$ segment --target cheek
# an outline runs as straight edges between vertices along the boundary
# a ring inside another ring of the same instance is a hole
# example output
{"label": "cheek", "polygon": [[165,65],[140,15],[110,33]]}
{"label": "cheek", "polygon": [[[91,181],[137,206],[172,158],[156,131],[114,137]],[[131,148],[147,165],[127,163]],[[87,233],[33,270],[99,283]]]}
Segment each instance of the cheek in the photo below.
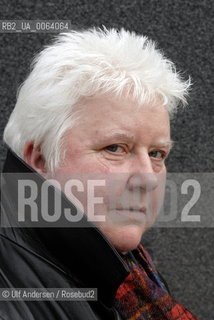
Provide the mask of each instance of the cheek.
{"label": "cheek", "polygon": [[79,154],[71,156],[65,160],[63,164],[60,168],[59,170],[62,171],[69,173],[106,173],[110,171],[110,166],[105,163],[98,152],[90,152],[90,153],[84,154]]}
{"label": "cheek", "polygon": [[[125,192],[127,180],[127,174],[123,174],[115,172],[113,172],[112,168],[105,166],[102,162],[89,159],[87,161],[83,161],[77,162],[75,166],[76,170],[71,171],[70,168],[64,168],[57,174],[65,177],[60,181],[64,181],[69,178],[72,179],[76,179],[81,182],[82,186],[81,191],[77,190],[77,188],[72,188],[72,193],[81,203],[84,208],[84,212],[88,213],[89,207],[93,207],[89,203],[96,197],[95,201],[94,210],[95,214],[106,214],[106,213],[110,207],[117,203],[119,199],[126,197]],[[94,183],[94,187],[90,188],[90,183],[92,180]]]}
{"label": "cheek", "polygon": [[101,215],[105,214],[106,210],[106,204],[109,200],[109,185],[108,181],[112,179],[110,179],[106,169],[103,165],[98,162],[88,160],[83,159],[72,159],[69,165],[59,168],[56,172],[54,178],[58,182],[60,183],[62,190],[74,205],[78,207],[82,211],[88,214],[89,211],[93,211],[92,214],[96,214]]}

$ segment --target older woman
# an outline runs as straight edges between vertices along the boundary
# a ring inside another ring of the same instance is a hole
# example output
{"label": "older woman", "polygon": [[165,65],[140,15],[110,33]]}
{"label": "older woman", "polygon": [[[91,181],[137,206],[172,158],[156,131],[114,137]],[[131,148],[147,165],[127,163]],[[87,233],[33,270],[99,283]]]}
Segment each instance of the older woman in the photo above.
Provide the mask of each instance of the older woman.
{"label": "older woman", "polygon": [[[140,243],[142,235],[153,223],[163,203],[166,174],[165,161],[172,147],[169,118],[180,104],[186,104],[186,97],[190,81],[183,81],[176,72],[173,63],[165,58],[152,41],[124,30],[91,29],[84,31],[61,34],[54,43],[43,50],[34,61],[32,71],[20,89],[17,102],[4,132],[4,140],[10,148],[4,169],[5,175],[5,214],[10,217],[10,228],[1,228],[1,286],[19,288],[97,288],[97,301],[66,301],[56,298],[51,301],[34,301],[0,302],[0,319],[87,319],[197,319],[172,298],[166,284],[156,269],[149,255]],[[21,184],[17,183],[27,172],[30,176]],[[22,191],[30,186],[30,196],[26,197]],[[8,177],[10,172],[15,173],[12,180]],[[54,196],[49,194],[48,189],[54,190]],[[8,203],[14,203],[12,211]],[[27,228],[30,216],[31,228]],[[51,187],[47,187],[47,180]]]}

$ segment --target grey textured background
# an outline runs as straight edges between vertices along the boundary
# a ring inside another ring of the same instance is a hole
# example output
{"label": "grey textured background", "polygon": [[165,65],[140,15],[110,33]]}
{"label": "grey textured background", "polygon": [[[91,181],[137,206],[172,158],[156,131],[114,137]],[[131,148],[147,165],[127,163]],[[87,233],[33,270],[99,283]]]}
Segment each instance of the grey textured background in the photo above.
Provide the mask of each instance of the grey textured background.
{"label": "grey textured background", "polygon": [[[213,172],[214,162],[213,144],[214,140],[213,79],[213,64],[212,30],[214,17],[213,11],[214,7],[212,0],[129,0],[121,1],[117,0],[101,1],[90,0],[52,1],[41,1],[24,0],[20,1],[1,1],[0,8],[0,19],[69,19],[75,28],[96,26],[121,27],[147,35],[156,41],[170,59],[175,62],[178,70],[182,70],[186,79],[190,74],[194,84],[189,101],[190,105],[184,112],[180,112],[172,124],[172,136],[176,143],[168,162],[168,171],[173,172]],[[199,228],[159,229],[155,228],[147,232],[144,237],[144,242],[154,258],[161,272],[169,284],[171,291],[176,298],[200,318],[209,320],[214,319],[214,287],[214,253],[213,249],[214,241],[214,230],[210,228]],[[38,34],[1,34],[1,62],[0,93],[1,97],[0,130],[1,134],[15,102],[17,89],[29,71],[29,65],[35,53],[52,38],[52,34]],[[1,164],[5,157],[5,148],[1,143]]]}

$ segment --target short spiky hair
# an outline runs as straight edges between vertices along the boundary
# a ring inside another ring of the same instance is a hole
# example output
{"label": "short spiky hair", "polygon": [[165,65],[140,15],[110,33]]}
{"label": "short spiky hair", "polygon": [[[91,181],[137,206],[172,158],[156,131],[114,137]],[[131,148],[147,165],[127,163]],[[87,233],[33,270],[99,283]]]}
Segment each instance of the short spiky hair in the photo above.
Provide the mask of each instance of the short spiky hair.
{"label": "short spiky hair", "polygon": [[176,71],[173,63],[164,57],[161,51],[156,48],[155,43],[147,38],[125,30],[107,29],[98,29],[94,28],[84,31],[73,31],[59,35],[54,43],[43,50],[33,61],[31,72],[19,90],[17,102],[4,132],[4,140],[22,159],[25,142],[33,140],[37,146],[41,146],[42,152],[49,168],[53,170],[59,165],[64,153],[62,149],[62,139],[66,131],[73,126],[76,119],[74,108],[81,98],[104,93],[109,93],[116,96],[129,95],[141,105],[151,103],[161,99],[168,109],[170,114],[175,110],[179,102],[186,103],[186,97],[190,81],[183,81]]}

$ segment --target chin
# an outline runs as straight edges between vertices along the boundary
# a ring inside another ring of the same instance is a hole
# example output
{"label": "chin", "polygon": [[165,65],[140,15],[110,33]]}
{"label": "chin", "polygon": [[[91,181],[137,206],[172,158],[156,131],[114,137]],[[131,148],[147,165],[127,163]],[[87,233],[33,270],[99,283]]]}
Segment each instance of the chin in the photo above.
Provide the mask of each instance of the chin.
{"label": "chin", "polygon": [[140,244],[141,240],[143,234],[146,230],[138,225],[126,225],[128,226],[123,226],[111,228],[109,229],[101,230],[107,238],[112,245],[120,252],[124,254],[128,252],[129,251],[136,249],[139,244]]}

